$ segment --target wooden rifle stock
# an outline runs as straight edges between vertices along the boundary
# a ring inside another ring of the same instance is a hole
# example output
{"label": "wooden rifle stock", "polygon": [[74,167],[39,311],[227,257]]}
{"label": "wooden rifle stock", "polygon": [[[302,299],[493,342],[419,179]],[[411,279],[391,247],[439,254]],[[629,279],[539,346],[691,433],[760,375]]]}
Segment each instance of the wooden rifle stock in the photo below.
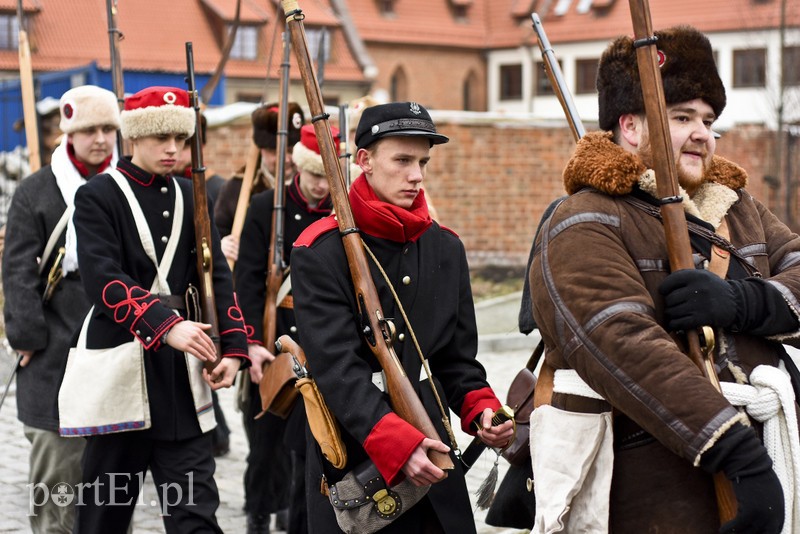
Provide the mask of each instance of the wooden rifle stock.
{"label": "wooden rifle stock", "polygon": [[[672,270],[694,269],[689,233],[680,197],[676,166],[672,148],[663,87],[657,56],[656,41],[653,30],[648,0],[629,0],[635,39],[636,53],[650,140],[652,147],[658,197],[662,198],[661,211],[667,244],[669,261]],[[686,354],[715,387],[720,390],[719,382],[711,359],[713,355],[705,354],[701,347],[699,331],[686,331]],[[737,504],[731,483],[722,473],[716,473],[714,479],[720,517],[723,524],[736,516]]]}
{"label": "wooden rifle stock", "polygon": [[[281,0],[304,86],[333,202],[342,239],[355,289],[355,294],[362,322],[362,332],[372,351],[383,369],[386,379],[386,388],[393,410],[401,417],[431,439],[441,440],[393,349],[389,321],[385,319],[374,283],[372,279],[362,242],[348,201],[345,185],[324,107],[321,93],[310,58],[302,21],[303,15],[296,0]],[[429,449],[428,454],[431,461],[440,468],[446,470],[454,468],[449,455]]]}
{"label": "wooden rifle stock", "polygon": [[24,28],[24,14],[21,0],[17,0],[18,48],[20,79],[20,85],[27,146],[30,172],[34,173],[41,168],[41,163],[37,116],[35,104],[35,97],[30,50],[27,32]]}
{"label": "wooden rifle stock", "polygon": [[585,134],[585,130],[575,107],[574,102],[564,79],[563,74],[552,47],[547,37],[540,19],[536,12],[531,15],[533,28],[537,35],[539,48],[544,62],[546,73],[550,81],[552,87],[563,109],[574,138],[576,142],[582,138]]}
{"label": "wooden rifle stock", "polygon": [[284,278],[283,274],[285,266],[283,254],[285,227],[285,163],[288,140],[288,99],[290,55],[291,51],[288,31],[283,33],[283,60],[281,64],[281,76],[280,83],[281,97],[279,103],[277,161],[275,174],[276,178],[269,252],[270,263],[266,283],[266,295],[263,320],[263,339],[264,345],[270,352],[274,352],[276,337],[276,325],[277,295]]}
{"label": "wooden rifle stock", "polygon": [[190,106],[195,110],[196,120],[195,131],[191,148],[192,176],[194,211],[194,223],[197,257],[197,267],[200,280],[200,305],[203,323],[211,324],[211,329],[207,332],[215,345],[217,357],[214,362],[206,362],[205,367],[210,373],[221,360],[221,346],[213,283],[213,264],[211,230],[206,189],[205,170],[203,163],[201,125],[201,117],[195,80],[192,43],[187,41],[186,48],[188,93],[190,100]]}

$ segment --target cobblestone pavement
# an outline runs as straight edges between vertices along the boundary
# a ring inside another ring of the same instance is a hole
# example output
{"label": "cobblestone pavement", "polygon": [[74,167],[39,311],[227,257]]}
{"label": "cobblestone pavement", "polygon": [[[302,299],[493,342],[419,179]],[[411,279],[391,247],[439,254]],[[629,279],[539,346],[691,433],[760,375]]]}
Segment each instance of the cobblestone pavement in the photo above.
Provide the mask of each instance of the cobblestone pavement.
{"label": "cobblestone pavement", "polygon": [[[0,533],[29,533],[28,518],[28,495],[27,482],[29,445],[23,434],[22,425],[16,418],[15,386],[13,383],[0,413],[0,526]],[[491,332],[502,332],[485,336],[481,341],[480,360],[486,367],[490,382],[503,400],[508,386],[518,370],[523,367],[536,340],[515,334],[513,325],[498,327],[497,322],[513,316],[510,312],[498,313],[498,307],[518,306],[519,298],[513,296],[504,300],[494,301],[485,306],[478,306],[478,316],[482,331],[491,325]],[[216,516],[225,533],[243,533],[245,529],[242,482],[248,448],[241,421],[241,414],[234,411],[234,390],[220,391],[220,400],[231,430],[231,450],[226,456],[217,459],[216,479],[222,502]],[[133,534],[164,533],[152,481],[149,474],[134,514]],[[469,486],[479,534],[509,534],[520,531],[489,526],[484,523],[485,512],[474,508],[474,493],[491,468],[495,455],[486,452],[469,473],[467,481]],[[10,356],[0,349],[0,387],[4,386],[13,363]],[[456,423],[457,439],[459,446],[466,449],[471,437],[461,432]],[[501,480],[508,464],[501,459],[499,466]]]}

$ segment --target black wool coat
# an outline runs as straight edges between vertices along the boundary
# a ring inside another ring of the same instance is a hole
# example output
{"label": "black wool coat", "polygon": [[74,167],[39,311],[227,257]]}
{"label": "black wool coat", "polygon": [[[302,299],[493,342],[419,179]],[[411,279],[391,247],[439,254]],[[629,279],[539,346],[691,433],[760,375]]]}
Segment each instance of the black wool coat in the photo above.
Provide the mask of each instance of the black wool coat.
{"label": "black wool coat", "polygon": [[[110,175],[99,175],[77,192],[75,223],[78,240],[79,263],[86,291],[95,308],[87,336],[87,348],[109,348],[128,342],[135,336],[145,347],[145,370],[152,422],[150,432],[154,438],[172,440],[189,438],[201,434],[192,398],[184,354],[161,342],[162,335],[179,320],[173,310],[164,305],[149,291],[156,274],[156,268],[144,252],[133,217],[125,197]],[[157,260],[161,260],[171,231],[176,188],[180,188],[184,201],[184,215],[177,249],[167,280],[173,295],[183,296],[190,285],[200,288],[196,262],[192,188],[191,181],[184,178],[148,174],[125,159],[117,167],[126,177],[143,211],[155,245]],[[248,363],[245,331],[240,310],[234,299],[231,274],[220,248],[219,236],[211,219],[214,289],[223,357],[237,357],[243,360],[243,367]],[[180,316],[187,317],[184,309]]]}

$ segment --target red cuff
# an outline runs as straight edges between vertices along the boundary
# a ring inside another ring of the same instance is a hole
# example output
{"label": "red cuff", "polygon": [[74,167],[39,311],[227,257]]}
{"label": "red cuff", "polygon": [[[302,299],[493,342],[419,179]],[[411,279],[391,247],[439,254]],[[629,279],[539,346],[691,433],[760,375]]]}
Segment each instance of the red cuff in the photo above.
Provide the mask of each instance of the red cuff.
{"label": "red cuff", "polygon": [[461,428],[470,435],[476,435],[476,430],[472,424],[476,417],[482,413],[486,408],[490,408],[495,411],[501,407],[501,403],[496,396],[491,388],[487,387],[472,391],[465,395],[460,414]]}
{"label": "red cuff", "polygon": [[394,485],[400,481],[403,475],[401,468],[407,462],[415,448],[423,441],[425,435],[394,413],[390,412],[383,417],[374,427],[363,444],[364,448],[389,486]]}

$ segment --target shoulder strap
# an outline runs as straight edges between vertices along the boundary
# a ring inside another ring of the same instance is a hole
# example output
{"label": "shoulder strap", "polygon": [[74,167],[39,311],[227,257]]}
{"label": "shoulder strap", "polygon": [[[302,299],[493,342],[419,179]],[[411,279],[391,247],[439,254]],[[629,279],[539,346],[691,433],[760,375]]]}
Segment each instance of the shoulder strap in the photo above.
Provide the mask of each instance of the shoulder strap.
{"label": "shoulder strap", "polygon": [[172,228],[165,251],[160,264],[157,260],[154,243],[142,209],[127,180],[117,169],[109,169],[108,173],[114,180],[127,199],[135,222],[144,251],[156,267],[157,275],[150,292],[157,292],[170,293],[167,277],[177,248],[183,216],[183,198],[180,188],[176,183],[175,206],[173,212],[173,221]]}
{"label": "shoulder strap", "polygon": [[74,211],[74,207],[72,206],[67,207],[51,233],[49,237],[39,263],[38,271],[41,276],[46,266],[50,256],[55,248],[56,244],[63,233]]}

